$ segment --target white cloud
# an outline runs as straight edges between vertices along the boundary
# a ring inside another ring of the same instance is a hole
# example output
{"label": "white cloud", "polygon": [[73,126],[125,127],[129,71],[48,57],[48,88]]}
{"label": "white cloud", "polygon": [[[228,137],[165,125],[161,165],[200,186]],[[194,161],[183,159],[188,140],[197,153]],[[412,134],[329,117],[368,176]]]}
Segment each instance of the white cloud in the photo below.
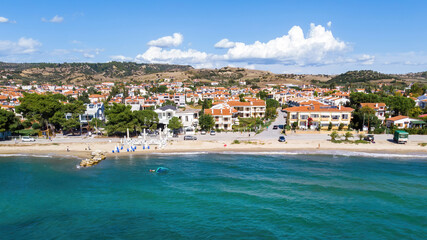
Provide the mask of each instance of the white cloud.
{"label": "white cloud", "polygon": [[114,56],[110,56],[110,58],[112,61],[116,61],[123,62],[132,61],[133,59],[134,58],[124,56],[122,55],[116,55]]}
{"label": "white cloud", "polygon": [[59,23],[63,22],[64,18],[60,16],[56,15],[52,18],[53,19],[48,20],[45,18],[40,19],[44,22]]}
{"label": "white cloud", "polygon": [[153,62],[162,63],[167,63],[188,64],[197,64],[204,63],[209,60],[209,55],[206,53],[191,49],[187,50],[174,49],[166,50],[159,47],[150,47],[145,53],[137,55],[135,59],[139,62],[146,62],[155,63]]}
{"label": "white cloud", "polygon": [[38,49],[42,44],[36,40],[29,38],[22,37],[16,42],[5,40],[0,40],[0,56],[14,55],[25,54],[30,54],[38,51]]}
{"label": "white cloud", "polygon": [[183,35],[179,33],[174,33],[173,36],[168,36],[162,37],[158,39],[149,41],[148,44],[149,46],[158,47],[176,47],[182,44],[183,40]]}
{"label": "white cloud", "polygon": [[288,34],[269,41],[265,43],[257,41],[252,44],[246,44],[237,42],[235,47],[229,49],[225,56],[225,58],[229,60],[240,61],[244,60],[250,62],[261,62],[265,63],[272,62],[280,62],[286,64],[295,64],[299,65],[314,64],[322,64],[328,56],[346,51],[348,47],[346,43],[335,38],[331,31],[325,29],[323,26],[311,24],[307,37],[304,36],[303,30],[299,26],[295,26],[290,29]]}
{"label": "white cloud", "polygon": [[330,20],[327,24],[328,27],[330,28],[332,26],[332,22]]}
{"label": "white cloud", "polygon": [[93,54],[87,53],[83,53],[83,56],[86,58],[95,58],[95,55]]}
{"label": "white cloud", "polygon": [[71,43],[74,44],[80,44],[83,42],[76,40],[72,40]]}
{"label": "white cloud", "polygon": [[72,50],[73,52],[82,53],[83,57],[88,58],[94,58],[102,52],[104,51],[104,49],[96,48],[94,49],[74,49]]}
{"label": "white cloud", "polygon": [[221,48],[225,49],[232,48],[236,46],[236,43],[234,42],[229,41],[227,38],[225,38],[221,40],[214,45],[215,48]]}
{"label": "white cloud", "polygon": [[16,23],[16,21],[10,20],[7,18],[0,16],[0,23]]}

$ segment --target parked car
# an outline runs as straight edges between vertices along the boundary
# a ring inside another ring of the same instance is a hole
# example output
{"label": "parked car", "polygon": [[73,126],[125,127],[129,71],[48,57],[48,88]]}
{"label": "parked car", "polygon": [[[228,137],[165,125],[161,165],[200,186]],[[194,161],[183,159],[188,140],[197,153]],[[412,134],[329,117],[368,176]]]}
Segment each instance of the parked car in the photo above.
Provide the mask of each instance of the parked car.
{"label": "parked car", "polygon": [[374,140],[374,135],[368,135],[366,136],[365,136],[364,140],[367,141],[373,142]]}
{"label": "parked car", "polygon": [[278,129],[278,125],[274,125],[273,128],[273,130],[277,130]]}
{"label": "parked car", "polygon": [[206,131],[203,130],[199,133],[202,135],[206,135]]}
{"label": "parked car", "polygon": [[285,142],[286,140],[284,136],[280,136],[278,140],[280,142]]}
{"label": "parked car", "polygon": [[210,130],[210,135],[216,135],[216,133],[213,129],[211,132]]}
{"label": "parked car", "polygon": [[184,136],[184,140],[197,140],[197,137],[189,135],[185,135],[187,136]]}
{"label": "parked car", "polygon": [[22,138],[22,142],[35,142],[35,139],[32,137],[27,136],[23,136]]}
{"label": "parked car", "polygon": [[284,129],[284,125],[279,125],[277,126],[281,129]]}

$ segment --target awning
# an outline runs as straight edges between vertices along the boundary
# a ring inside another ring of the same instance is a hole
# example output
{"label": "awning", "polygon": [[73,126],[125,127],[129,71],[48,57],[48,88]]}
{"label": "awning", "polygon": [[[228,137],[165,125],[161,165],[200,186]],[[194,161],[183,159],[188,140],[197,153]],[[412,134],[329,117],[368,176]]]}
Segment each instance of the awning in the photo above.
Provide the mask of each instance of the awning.
{"label": "awning", "polygon": [[411,124],[425,124],[425,122],[421,120],[414,120],[416,121],[411,121]]}

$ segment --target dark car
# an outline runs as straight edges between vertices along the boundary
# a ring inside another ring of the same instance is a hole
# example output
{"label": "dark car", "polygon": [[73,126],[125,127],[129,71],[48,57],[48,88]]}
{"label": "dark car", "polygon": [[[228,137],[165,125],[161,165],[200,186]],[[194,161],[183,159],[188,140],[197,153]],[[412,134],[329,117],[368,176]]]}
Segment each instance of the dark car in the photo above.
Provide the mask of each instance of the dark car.
{"label": "dark car", "polygon": [[369,135],[365,136],[364,140],[366,141],[370,141],[370,142],[374,141],[374,135]]}
{"label": "dark car", "polygon": [[284,125],[279,125],[277,126],[281,129],[284,129]]}
{"label": "dark car", "polygon": [[186,135],[185,137],[184,135],[184,140],[197,140],[197,137],[188,135]]}
{"label": "dark car", "polygon": [[284,136],[280,136],[278,140],[280,142],[285,142],[286,140]]}
{"label": "dark car", "polygon": [[273,127],[273,131],[274,130],[278,129],[278,125],[274,125]]}
{"label": "dark car", "polygon": [[210,133],[210,135],[216,135],[216,133],[213,129]]}

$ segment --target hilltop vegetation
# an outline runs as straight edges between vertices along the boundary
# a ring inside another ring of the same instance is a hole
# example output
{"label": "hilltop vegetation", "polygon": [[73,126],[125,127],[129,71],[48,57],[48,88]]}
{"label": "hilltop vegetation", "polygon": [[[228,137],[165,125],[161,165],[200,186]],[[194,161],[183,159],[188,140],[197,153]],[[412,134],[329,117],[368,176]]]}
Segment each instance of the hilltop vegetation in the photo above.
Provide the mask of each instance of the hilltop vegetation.
{"label": "hilltop vegetation", "polygon": [[397,78],[394,76],[370,70],[361,70],[359,71],[349,71],[345,73],[336,76],[330,79],[327,83],[343,84],[347,83],[366,82],[373,80],[390,79]]}

